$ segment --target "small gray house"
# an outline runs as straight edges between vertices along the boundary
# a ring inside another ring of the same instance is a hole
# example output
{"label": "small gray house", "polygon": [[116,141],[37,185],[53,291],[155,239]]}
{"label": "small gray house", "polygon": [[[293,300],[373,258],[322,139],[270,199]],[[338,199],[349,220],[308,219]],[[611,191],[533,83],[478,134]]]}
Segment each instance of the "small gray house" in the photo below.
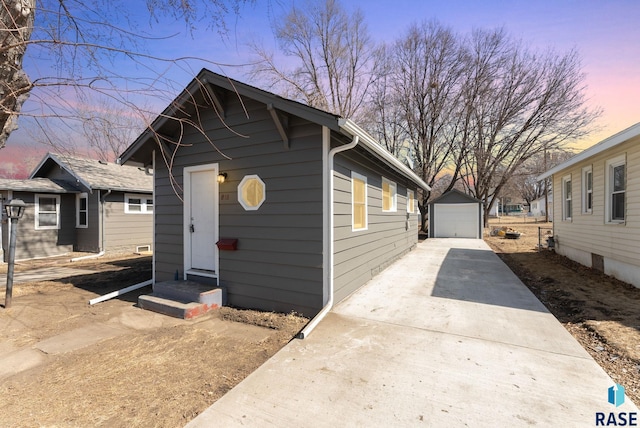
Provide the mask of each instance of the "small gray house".
{"label": "small gray house", "polygon": [[[40,258],[65,254],[74,251],[88,252],[113,251],[134,251],[140,247],[152,245],[152,218],[153,207],[152,186],[153,180],[150,172],[144,169],[72,156],[48,153],[32,173],[29,179],[22,180],[0,179],[0,204],[12,199],[23,199],[27,205],[24,217],[18,222],[19,232],[16,251],[16,259]],[[3,220],[1,232],[2,247],[6,256],[8,250],[9,224]]]}
{"label": "small gray house", "polygon": [[180,95],[122,155],[122,163],[154,168],[155,196],[154,283],[177,279],[218,285],[226,289],[228,305],[282,312],[296,311],[311,317],[332,302],[342,300],[395,260],[413,248],[417,244],[419,216],[416,201],[418,188],[429,189],[418,176],[389,153],[353,122],[203,69]]}

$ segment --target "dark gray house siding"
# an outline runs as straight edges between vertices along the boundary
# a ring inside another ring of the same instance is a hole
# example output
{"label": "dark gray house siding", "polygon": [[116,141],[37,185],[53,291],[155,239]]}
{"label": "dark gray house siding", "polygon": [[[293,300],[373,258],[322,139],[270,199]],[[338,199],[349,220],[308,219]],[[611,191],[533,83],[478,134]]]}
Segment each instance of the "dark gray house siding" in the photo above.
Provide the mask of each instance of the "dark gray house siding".
{"label": "dark gray house siding", "polygon": [[[398,176],[393,170],[380,167],[355,150],[336,157],[334,201],[335,209],[334,237],[335,241],[334,256],[334,276],[335,300],[340,301],[356,290],[378,273],[414,247],[418,240],[418,215],[414,213],[407,213],[407,189],[413,190],[415,195],[416,187],[405,178]],[[352,231],[352,214],[351,171],[367,177],[368,228],[363,231]],[[397,208],[395,212],[382,212],[382,177],[395,182],[397,186]]]}
{"label": "dark gray house siding", "polygon": [[76,228],[76,243],[74,249],[75,251],[84,252],[99,252],[101,247],[99,238],[100,234],[100,225],[99,210],[100,206],[99,201],[99,192],[94,192],[93,194],[89,193],[87,195],[88,209],[88,216],[87,227],[85,228],[80,227]]}
{"label": "dark gray house siding", "polygon": [[[75,239],[75,213],[71,208],[75,198],[75,194],[51,194],[37,193],[43,196],[60,196],[60,217],[59,229],[53,229],[35,230],[35,194],[31,192],[13,192],[12,199],[21,199],[27,204],[23,216],[18,223],[18,238],[16,244],[16,260],[47,257],[65,254],[72,251]],[[5,222],[2,226],[3,247],[8,250],[8,226]]]}
{"label": "dark gray house siding", "polygon": [[[104,235],[98,235],[102,246],[106,251],[123,251],[132,252],[136,250],[136,247],[149,245],[152,248],[153,213],[125,213],[125,195],[135,196],[144,199],[151,198],[151,195],[131,192],[113,192],[106,196],[104,210]],[[101,215],[101,210],[96,211]],[[101,241],[104,236],[104,242]]]}
{"label": "dark gray house siding", "polygon": [[[323,279],[322,256],[322,127],[297,118],[291,118],[289,125],[290,148],[285,147],[264,104],[244,98],[244,107],[236,98],[230,97],[224,125],[211,109],[202,112],[202,121],[208,125],[207,136],[228,159],[216,150],[197,132],[186,133],[183,146],[179,149],[171,172],[179,186],[184,186],[183,171],[185,167],[217,163],[220,171],[228,174],[227,181],[219,186],[219,237],[238,239],[238,251],[219,251],[220,285],[226,287],[228,303],[234,306],[277,311],[296,311],[308,314],[316,313],[323,305],[322,283]],[[169,172],[165,164],[156,157],[155,175],[156,185],[156,281],[174,279],[176,271],[183,272],[183,205],[170,184]],[[257,211],[245,211],[238,202],[237,186],[245,175],[257,174],[266,184],[266,201]],[[230,131],[227,126],[246,137],[239,137]],[[246,118],[243,108],[247,109],[250,120]]]}

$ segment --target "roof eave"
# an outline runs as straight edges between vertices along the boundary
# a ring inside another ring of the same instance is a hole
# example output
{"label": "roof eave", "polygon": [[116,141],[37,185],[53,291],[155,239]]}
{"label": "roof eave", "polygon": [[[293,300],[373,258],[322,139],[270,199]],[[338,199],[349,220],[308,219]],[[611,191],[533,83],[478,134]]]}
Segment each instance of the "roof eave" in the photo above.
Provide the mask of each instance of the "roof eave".
{"label": "roof eave", "polygon": [[383,147],[365,131],[352,121],[348,119],[339,119],[338,122],[340,129],[352,136],[358,136],[362,144],[369,150],[381,158],[393,167],[398,172],[408,178],[424,190],[429,191],[431,190],[430,186],[416,174]]}
{"label": "roof eave", "polygon": [[550,169],[537,177],[537,181],[541,181],[550,177],[556,173],[568,168],[591,157],[625,142],[630,139],[640,135],[640,122],[633,125],[613,135],[590,147],[572,157],[566,161]]}
{"label": "roof eave", "polygon": [[84,186],[90,191],[94,191],[93,190],[92,186],[86,181],[73,172],[66,164],[59,159],[52,153],[48,153],[33,171],[29,177],[31,179],[35,178],[36,173],[40,170],[49,159],[57,164],[66,171],[80,183]]}
{"label": "roof eave", "polygon": [[193,98],[193,94],[204,85],[211,85],[228,90],[266,104],[273,104],[275,109],[280,110],[288,114],[294,115],[329,128],[335,131],[340,131],[336,120],[339,116],[279,96],[269,92],[218,74],[203,68],[198,74],[174,100],[120,156],[120,162],[124,164],[132,159],[137,151],[154,139],[152,134],[162,128],[184,104],[188,100]]}

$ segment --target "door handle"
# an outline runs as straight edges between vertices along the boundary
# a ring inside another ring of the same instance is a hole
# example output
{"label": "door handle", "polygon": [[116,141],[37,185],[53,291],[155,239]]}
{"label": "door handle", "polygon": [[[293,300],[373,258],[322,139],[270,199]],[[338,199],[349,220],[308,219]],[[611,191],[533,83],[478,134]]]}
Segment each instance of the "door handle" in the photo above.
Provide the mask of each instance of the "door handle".
{"label": "door handle", "polygon": [[191,224],[190,227],[190,232],[193,233],[195,232],[195,229],[193,224]]}

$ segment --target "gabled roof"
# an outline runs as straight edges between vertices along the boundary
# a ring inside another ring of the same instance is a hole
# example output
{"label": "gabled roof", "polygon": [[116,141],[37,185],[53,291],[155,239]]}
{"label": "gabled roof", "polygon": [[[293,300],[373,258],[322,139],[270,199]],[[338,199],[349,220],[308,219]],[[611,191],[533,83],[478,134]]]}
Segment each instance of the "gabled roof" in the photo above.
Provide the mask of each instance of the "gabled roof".
{"label": "gabled roof", "polygon": [[202,99],[213,104],[220,116],[224,117],[224,108],[218,97],[220,89],[237,97],[246,97],[258,101],[267,105],[269,110],[277,111],[293,115],[328,128],[333,131],[340,132],[353,137],[358,136],[361,146],[395,170],[426,190],[430,190],[429,186],[416,174],[403,164],[363,130],[350,120],[344,119],[337,115],[291,100],[204,69],[199,73],[180,94],[125,151],[120,157],[121,163],[134,162],[145,164],[149,162],[151,152],[155,146],[156,138],[162,138],[162,135],[171,135],[179,126],[178,121],[171,118],[188,116],[195,103]]}
{"label": "gabled roof", "polygon": [[60,193],[79,193],[79,190],[68,183],[47,178],[17,179],[4,179],[0,178],[0,190],[8,190],[24,192]]}
{"label": "gabled roof", "polygon": [[613,135],[583,151],[564,162],[550,169],[537,177],[538,182],[545,179],[560,171],[572,166],[580,162],[625,142],[635,137],[640,136],[640,123],[636,123],[636,124],[618,133]]}
{"label": "gabled roof", "polygon": [[30,178],[46,177],[51,168],[57,165],[68,173],[80,184],[90,191],[95,190],[109,190],[151,193],[153,186],[153,177],[147,173],[144,169],[132,166],[127,166],[74,156],[48,153],[30,175]]}
{"label": "gabled roof", "polygon": [[451,190],[441,195],[428,203],[431,205],[437,203],[482,203],[482,201],[464,193],[456,189],[451,189]]}

